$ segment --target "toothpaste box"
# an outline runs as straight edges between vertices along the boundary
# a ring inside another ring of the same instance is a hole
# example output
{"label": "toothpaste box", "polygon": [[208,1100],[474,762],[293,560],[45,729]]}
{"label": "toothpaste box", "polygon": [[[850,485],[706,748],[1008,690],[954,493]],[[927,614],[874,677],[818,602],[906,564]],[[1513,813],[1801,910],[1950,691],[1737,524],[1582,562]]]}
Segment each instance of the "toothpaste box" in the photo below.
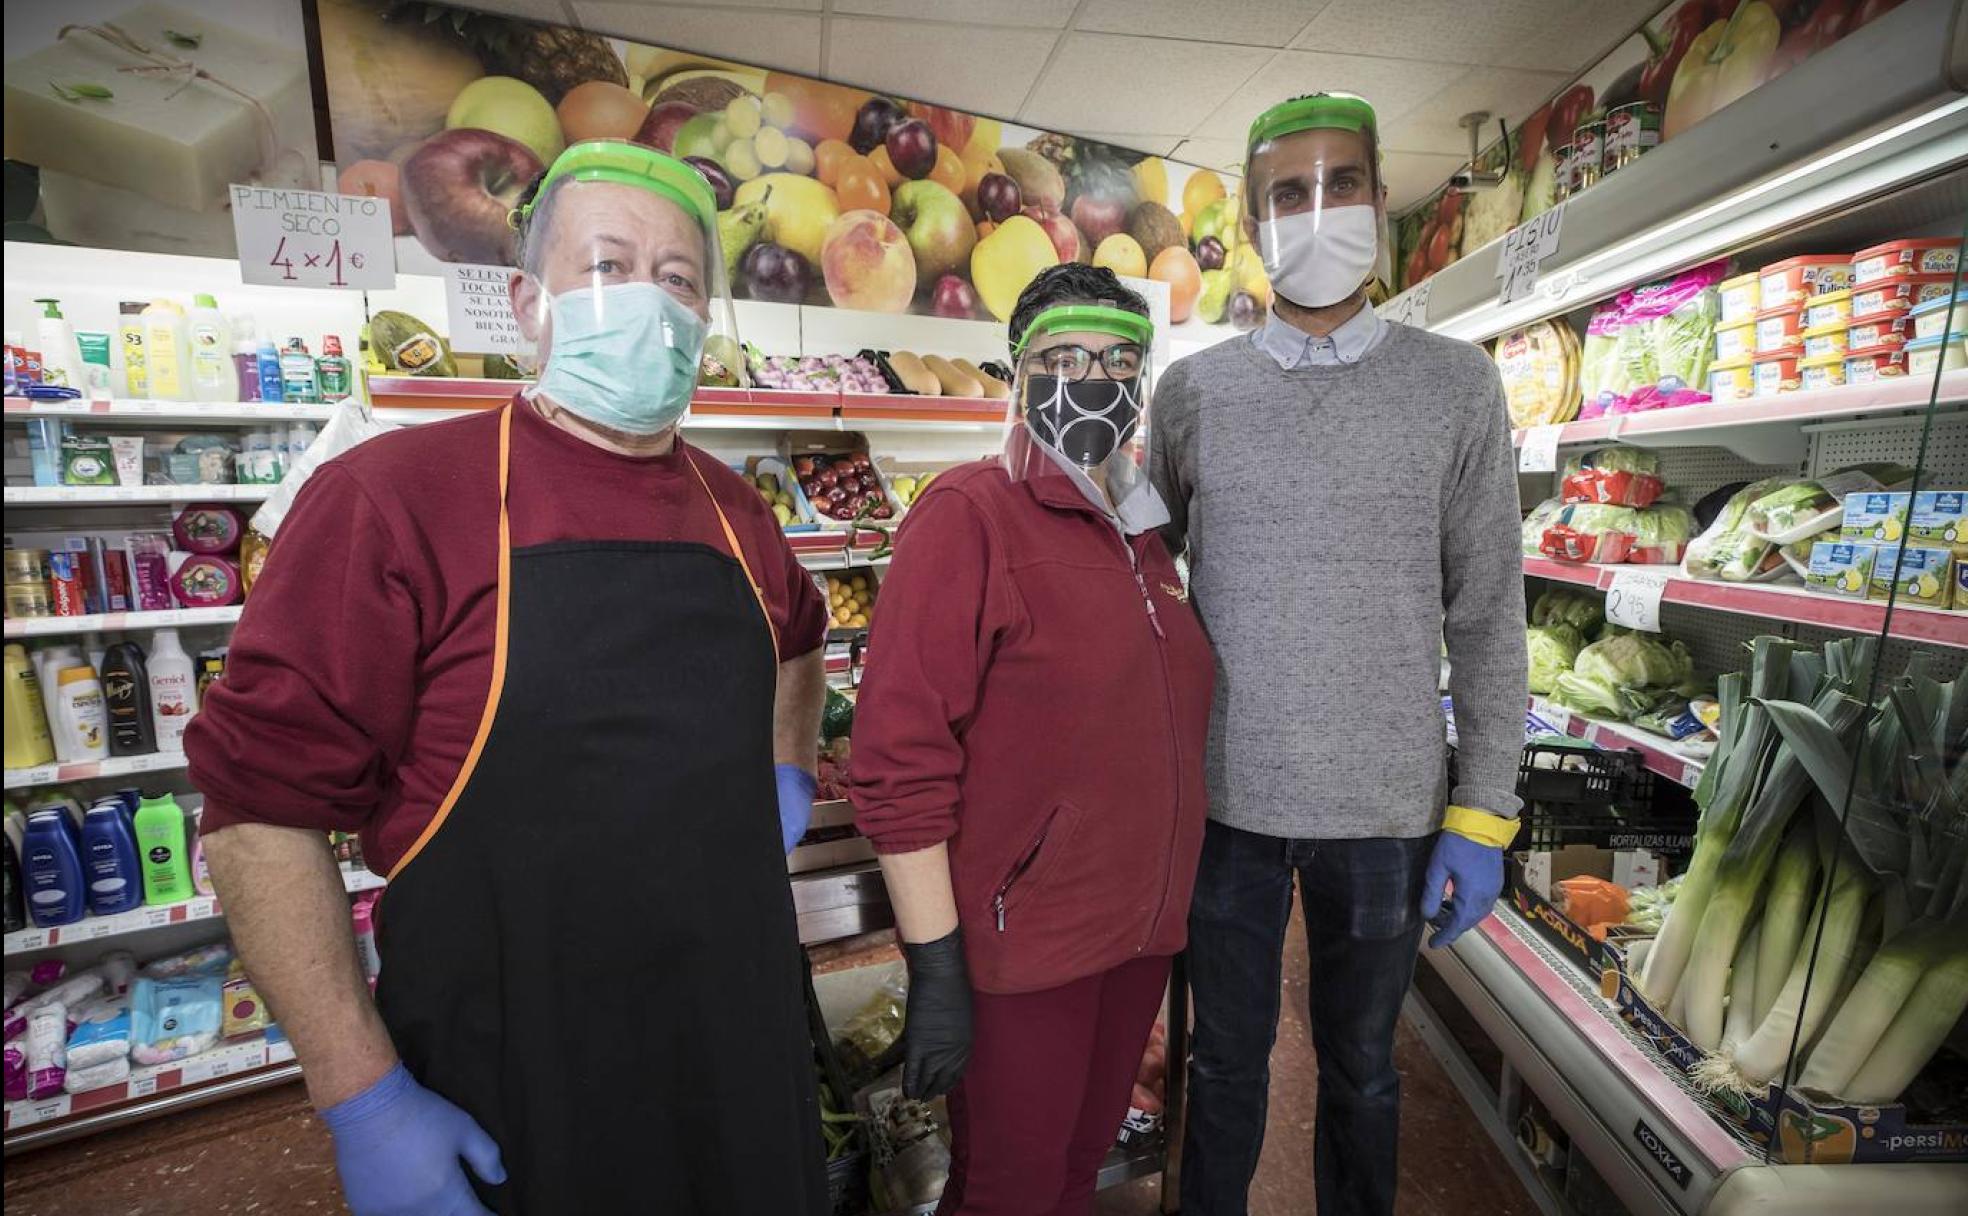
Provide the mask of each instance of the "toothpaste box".
{"label": "toothpaste box", "polygon": [[1913,497],[1910,510],[1907,535],[1910,543],[1933,547],[1951,548],[1958,553],[1968,554],[1968,491],[1956,490],[1921,491]]}
{"label": "toothpaste box", "polygon": [[1844,540],[1896,544],[1905,538],[1912,497],[1909,493],[1876,491],[1848,493],[1844,501],[1844,514],[1839,536]]}
{"label": "toothpaste box", "polygon": [[1869,599],[1886,600],[1896,583],[1898,588],[1898,603],[1940,607],[1948,606],[1951,590],[1953,555],[1952,550],[1908,545],[1904,547],[1877,545],[1869,588]]}
{"label": "toothpaste box", "polygon": [[1863,599],[1867,596],[1877,551],[1874,544],[1836,541],[1818,541],[1812,547],[1810,561],[1805,574],[1805,582],[1811,590],[1848,598]]}

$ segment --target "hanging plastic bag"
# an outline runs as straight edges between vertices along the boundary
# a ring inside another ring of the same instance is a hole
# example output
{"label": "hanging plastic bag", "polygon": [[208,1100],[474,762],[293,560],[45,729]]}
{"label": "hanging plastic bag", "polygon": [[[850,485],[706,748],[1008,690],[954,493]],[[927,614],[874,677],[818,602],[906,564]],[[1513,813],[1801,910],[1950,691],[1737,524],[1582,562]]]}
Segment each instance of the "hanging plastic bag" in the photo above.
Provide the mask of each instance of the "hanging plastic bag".
{"label": "hanging plastic bag", "polygon": [[349,397],[338,403],[329,419],[306,450],[294,460],[278,487],[253,516],[250,522],[252,531],[271,541],[306,481],[320,465],[352,449],[367,440],[396,429],[393,425],[378,420],[366,404]]}

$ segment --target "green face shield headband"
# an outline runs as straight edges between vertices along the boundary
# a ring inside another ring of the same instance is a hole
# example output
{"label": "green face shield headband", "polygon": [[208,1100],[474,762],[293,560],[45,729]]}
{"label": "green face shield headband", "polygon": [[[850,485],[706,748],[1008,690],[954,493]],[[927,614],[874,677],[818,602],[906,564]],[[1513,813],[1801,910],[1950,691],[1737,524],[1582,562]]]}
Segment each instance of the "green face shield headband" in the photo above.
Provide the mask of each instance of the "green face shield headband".
{"label": "green face shield headband", "polygon": [[512,214],[515,227],[527,222],[536,204],[556,181],[566,178],[581,182],[610,182],[648,190],[677,204],[707,232],[715,230],[717,208],[713,192],[701,174],[684,162],[652,148],[623,140],[588,140],[564,149],[545,173],[532,197]]}

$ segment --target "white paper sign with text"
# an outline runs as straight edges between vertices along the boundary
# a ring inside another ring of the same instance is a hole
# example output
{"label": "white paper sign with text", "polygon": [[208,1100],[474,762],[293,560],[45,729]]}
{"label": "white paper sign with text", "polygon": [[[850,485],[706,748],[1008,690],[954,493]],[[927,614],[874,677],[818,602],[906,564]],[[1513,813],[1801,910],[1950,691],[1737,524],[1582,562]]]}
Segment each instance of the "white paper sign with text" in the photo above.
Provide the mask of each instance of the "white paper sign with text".
{"label": "white paper sign with text", "polygon": [[1660,632],[1660,604],[1671,575],[1665,570],[1648,570],[1635,567],[1624,567],[1615,571],[1606,594],[1605,615],[1608,622],[1645,632]]}
{"label": "white paper sign with text", "polygon": [[396,285],[391,210],[387,199],[280,188],[232,184],[230,196],[241,275],[246,284],[365,290],[387,289]]}
{"label": "white paper sign with text", "polygon": [[1553,424],[1527,428],[1519,454],[1518,470],[1523,473],[1555,472],[1557,468],[1557,453],[1564,424]]}
{"label": "white paper sign with text", "polygon": [[505,354],[526,353],[531,346],[520,333],[508,297],[508,284],[513,271],[512,267],[448,262],[444,267],[446,306],[451,349],[476,354]]}
{"label": "white paper sign with text", "polygon": [[1541,261],[1557,252],[1566,204],[1560,202],[1548,211],[1510,230],[1501,246],[1496,276],[1501,279],[1500,302],[1507,304],[1530,294],[1535,290]]}

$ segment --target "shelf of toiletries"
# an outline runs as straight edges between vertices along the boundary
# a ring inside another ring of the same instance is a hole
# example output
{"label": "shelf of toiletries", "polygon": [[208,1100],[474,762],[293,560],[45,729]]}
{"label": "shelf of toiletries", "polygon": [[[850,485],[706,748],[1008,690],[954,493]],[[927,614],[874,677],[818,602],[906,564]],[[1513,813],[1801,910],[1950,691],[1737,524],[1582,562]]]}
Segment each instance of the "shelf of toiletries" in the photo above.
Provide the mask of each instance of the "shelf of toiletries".
{"label": "shelf of toiletries", "polygon": [[[97,942],[158,929],[166,926],[222,918],[223,913],[216,895],[199,895],[187,900],[159,905],[148,905],[106,916],[87,915],[66,925],[32,926],[4,935],[4,954],[8,958],[79,942]],[[353,895],[386,886],[386,878],[356,866],[342,865],[341,874],[345,890]]]}
{"label": "shelf of toiletries", "polygon": [[121,631],[231,624],[237,622],[244,606],[235,605],[224,607],[176,609],[148,612],[116,612],[71,616],[59,616],[6,620],[4,636],[8,639]]}
{"label": "shelf of toiletries", "polygon": [[53,762],[24,768],[8,768],[4,774],[4,788],[9,791],[28,789],[92,780],[113,780],[153,773],[178,771],[188,767],[184,752],[158,752],[153,754],[68,763]]}
{"label": "shelf of toiletries", "polygon": [[273,485],[183,485],[95,486],[58,485],[4,487],[4,503],[8,506],[110,506],[130,504],[171,504],[197,502],[258,502],[270,497],[277,487]]}
{"label": "shelf of toiletries", "polygon": [[142,399],[92,400],[88,399],[44,400],[10,397],[4,399],[4,415],[9,418],[52,417],[201,425],[252,425],[275,422],[326,422],[335,407],[328,404],[293,404],[255,401],[213,402]]}

